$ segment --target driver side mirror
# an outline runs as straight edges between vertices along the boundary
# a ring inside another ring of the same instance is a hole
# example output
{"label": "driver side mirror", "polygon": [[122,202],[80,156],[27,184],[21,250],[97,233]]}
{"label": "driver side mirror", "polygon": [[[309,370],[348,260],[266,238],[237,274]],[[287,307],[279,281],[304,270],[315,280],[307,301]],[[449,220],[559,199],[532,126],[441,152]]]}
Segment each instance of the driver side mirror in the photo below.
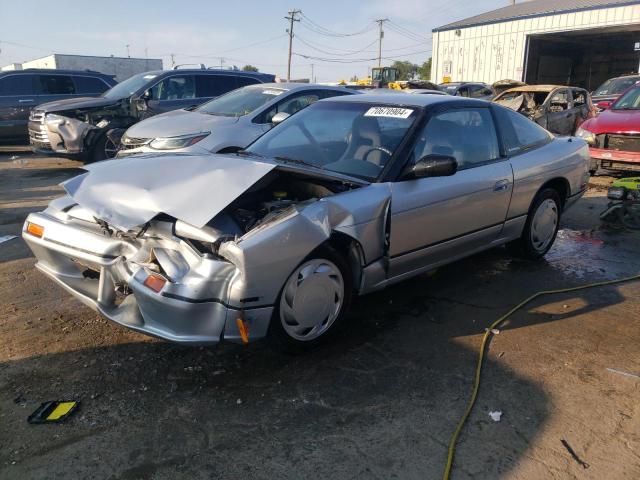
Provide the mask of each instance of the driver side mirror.
{"label": "driver side mirror", "polygon": [[150,90],[145,90],[147,91],[144,91],[141,97],[143,99],[146,101],[151,99],[151,94]]}
{"label": "driver side mirror", "polygon": [[273,126],[280,124],[290,116],[291,115],[285,112],[278,112],[272,117],[271,122]]}
{"label": "driver side mirror", "polygon": [[601,110],[605,110],[609,108],[611,106],[612,102],[610,101],[601,101],[596,103],[596,107]]}
{"label": "driver side mirror", "polygon": [[415,163],[411,169],[410,174],[412,178],[422,178],[431,177],[450,176],[456,173],[458,165],[457,160],[451,156],[434,154],[430,154],[423,157]]}

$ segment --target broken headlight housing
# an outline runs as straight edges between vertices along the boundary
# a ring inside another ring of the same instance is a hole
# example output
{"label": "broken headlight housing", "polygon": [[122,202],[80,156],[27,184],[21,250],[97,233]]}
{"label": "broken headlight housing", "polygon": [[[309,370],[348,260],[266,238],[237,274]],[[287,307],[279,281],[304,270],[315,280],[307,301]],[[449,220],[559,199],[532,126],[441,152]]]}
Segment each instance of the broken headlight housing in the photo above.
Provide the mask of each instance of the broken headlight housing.
{"label": "broken headlight housing", "polygon": [[575,136],[583,139],[591,146],[595,146],[596,142],[596,137],[594,133],[581,127],[579,127],[576,131]]}
{"label": "broken headlight housing", "polygon": [[201,133],[191,134],[173,137],[160,137],[152,140],[149,145],[152,148],[159,150],[168,150],[184,148],[191,146],[200,141],[210,134],[210,132],[199,132]]}
{"label": "broken headlight housing", "polygon": [[66,119],[62,116],[54,114],[47,114],[45,118],[45,122],[50,125],[61,125],[65,123]]}

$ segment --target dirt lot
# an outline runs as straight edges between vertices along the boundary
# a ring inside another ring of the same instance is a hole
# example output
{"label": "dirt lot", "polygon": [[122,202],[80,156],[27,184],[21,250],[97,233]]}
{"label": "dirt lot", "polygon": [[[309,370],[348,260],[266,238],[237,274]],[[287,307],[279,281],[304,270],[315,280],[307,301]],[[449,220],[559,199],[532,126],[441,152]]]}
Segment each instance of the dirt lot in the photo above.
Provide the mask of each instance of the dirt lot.
{"label": "dirt lot", "polygon": [[[240,478],[429,479],[441,477],[448,440],[470,392],[475,356],[484,326],[536,290],[570,286],[640,273],[640,234],[601,228],[597,215],[606,203],[603,189],[594,187],[565,217],[556,245],[543,262],[529,263],[511,259],[503,249],[492,250],[356,301],[350,333],[334,344],[306,356],[292,357],[276,354],[264,345],[187,348],[140,336],[109,323],[74,300],[33,268],[34,259],[20,238],[0,245],[0,479],[46,478],[171,479]],[[461,437],[453,478],[564,479],[640,479],[640,379],[608,370],[640,374],[640,282],[544,298],[516,315],[492,341],[477,406]],[[0,154],[0,235],[18,234],[27,212],[40,209],[61,192],[57,183],[78,173],[79,163],[58,159],[44,159],[25,154]],[[64,424],[31,426],[25,420],[41,401],[56,399],[81,399],[81,410]],[[589,468],[579,466],[560,442],[565,439]],[[502,421],[494,423],[487,412],[501,409]],[[593,185],[606,185],[608,179],[599,177]]]}

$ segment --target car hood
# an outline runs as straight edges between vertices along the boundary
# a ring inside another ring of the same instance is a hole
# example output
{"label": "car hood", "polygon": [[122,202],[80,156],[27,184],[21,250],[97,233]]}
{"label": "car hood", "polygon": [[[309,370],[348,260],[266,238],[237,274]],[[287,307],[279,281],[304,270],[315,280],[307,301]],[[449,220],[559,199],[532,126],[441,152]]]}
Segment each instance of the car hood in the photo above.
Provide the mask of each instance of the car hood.
{"label": "car hood", "polygon": [[38,105],[37,109],[52,113],[55,112],[76,109],[99,108],[117,104],[120,100],[109,99],[101,97],[79,97],[81,98],[76,98],[53,101]]}
{"label": "car hood", "polygon": [[582,126],[595,134],[608,133],[635,133],[640,132],[640,110],[619,110],[609,109],[603,111],[595,118],[589,120]]}
{"label": "car hood", "polygon": [[64,189],[79,205],[88,210],[97,218],[115,227],[126,231],[146,223],[161,212],[199,227],[203,226],[252,185],[276,167],[276,163],[229,155],[196,155],[164,154],[160,155],[139,155],[101,162],[85,167],[88,171],[63,183]]}
{"label": "car hood", "polygon": [[183,110],[176,110],[152,117],[144,120],[134,125],[127,130],[126,136],[133,138],[148,138],[171,137],[203,132],[212,132],[218,127],[225,125],[232,125],[238,122],[238,117],[232,117],[216,116],[198,112]]}

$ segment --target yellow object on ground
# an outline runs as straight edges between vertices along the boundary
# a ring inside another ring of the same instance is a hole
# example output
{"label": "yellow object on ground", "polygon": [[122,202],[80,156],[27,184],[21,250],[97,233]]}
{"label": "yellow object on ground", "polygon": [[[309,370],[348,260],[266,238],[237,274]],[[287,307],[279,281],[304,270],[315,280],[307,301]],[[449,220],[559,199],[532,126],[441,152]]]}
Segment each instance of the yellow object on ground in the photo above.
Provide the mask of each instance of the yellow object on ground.
{"label": "yellow object on ground", "polygon": [[640,280],[640,274],[620,279],[598,282],[580,286],[561,289],[542,291],[535,293],[514,307],[504,315],[488,326],[486,330],[481,343],[476,367],[475,378],[470,399],[467,406],[462,416],[455,429],[449,444],[447,460],[443,476],[443,480],[449,480],[452,469],[453,461],[455,454],[457,442],[462,429],[471,413],[476,400],[480,384],[483,360],[485,351],[493,330],[499,326],[509,317],[518,310],[537,298],[546,295],[574,292],[577,291],[596,287],[612,285],[636,280]]}
{"label": "yellow object on ground", "polygon": [[77,402],[62,402],[57,405],[51,413],[47,416],[46,421],[54,421],[59,419],[67,414],[76,406]]}

